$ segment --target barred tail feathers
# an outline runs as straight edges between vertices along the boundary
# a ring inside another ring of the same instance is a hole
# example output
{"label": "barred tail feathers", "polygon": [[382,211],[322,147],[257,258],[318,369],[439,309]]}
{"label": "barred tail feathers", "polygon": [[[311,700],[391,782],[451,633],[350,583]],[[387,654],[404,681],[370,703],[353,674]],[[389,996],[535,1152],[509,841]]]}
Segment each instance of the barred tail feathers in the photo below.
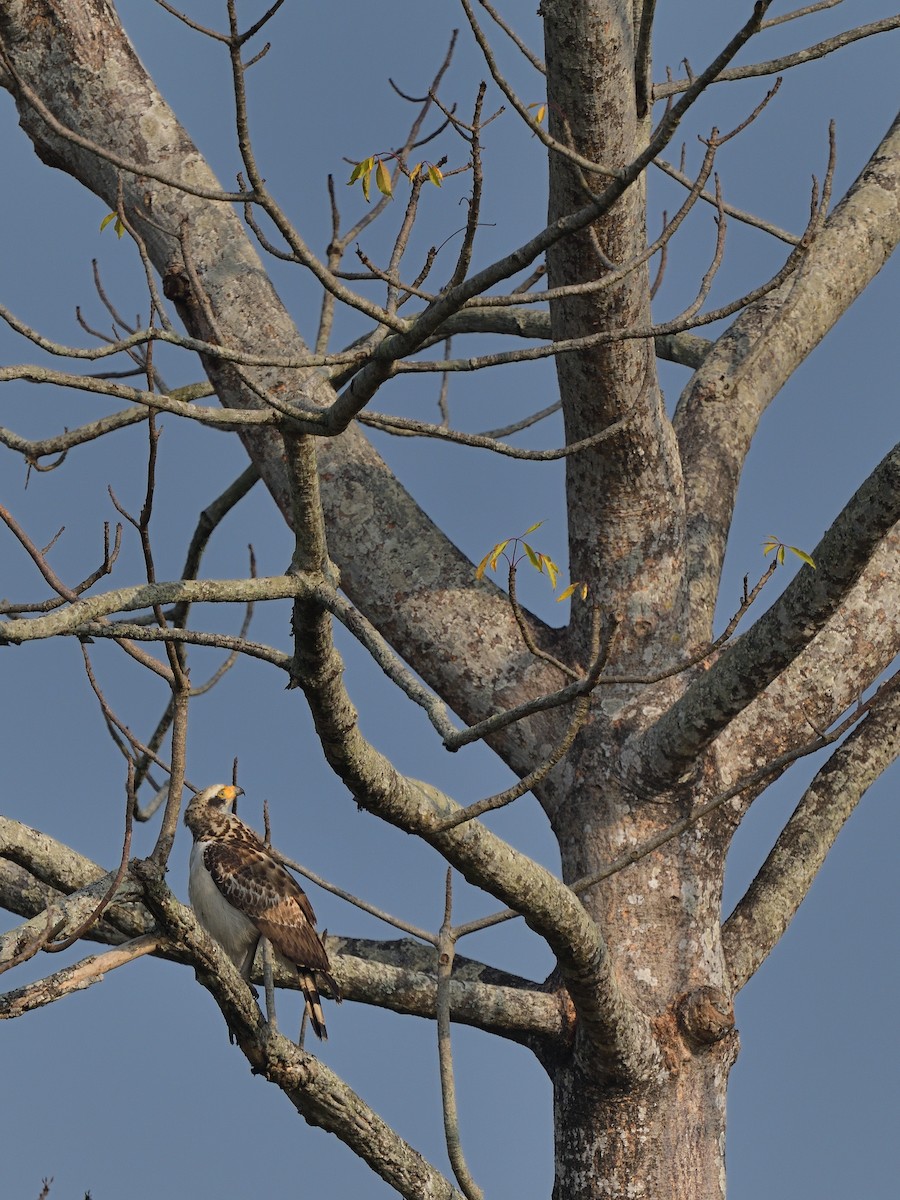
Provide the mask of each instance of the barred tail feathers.
{"label": "barred tail feathers", "polygon": [[315,978],[312,972],[298,968],[300,987],[304,995],[307,1013],[314,1032],[320,1040],[327,1040],[327,1031],[323,1011]]}

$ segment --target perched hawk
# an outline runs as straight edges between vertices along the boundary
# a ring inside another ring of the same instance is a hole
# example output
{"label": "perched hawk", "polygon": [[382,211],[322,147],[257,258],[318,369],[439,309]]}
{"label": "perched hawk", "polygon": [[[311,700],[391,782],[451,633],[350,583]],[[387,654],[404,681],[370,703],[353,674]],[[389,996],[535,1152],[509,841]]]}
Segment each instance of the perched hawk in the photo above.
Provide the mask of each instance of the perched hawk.
{"label": "perched hawk", "polygon": [[336,1000],[340,998],[338,987],[328,973],[329,962],[310,901],[288,871],[276,860],[259,836],[231,811],[241,788],[229,785],[212,785],[193,798],[183,817],[194,838],[190,859],[189,894],[193,909],[202,926],[217,940],[248,982],[260,936],[269,939],[280,963],[296,968],[312,1028],[321,1040],[327,1035],[316,979],[319,974]]}

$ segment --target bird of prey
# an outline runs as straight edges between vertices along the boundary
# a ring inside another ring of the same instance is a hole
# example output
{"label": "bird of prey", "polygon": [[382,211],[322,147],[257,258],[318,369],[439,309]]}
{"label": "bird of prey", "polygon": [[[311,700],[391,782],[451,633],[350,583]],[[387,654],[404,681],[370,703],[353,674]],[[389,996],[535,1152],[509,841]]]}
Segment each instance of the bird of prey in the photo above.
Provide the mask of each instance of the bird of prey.
{"label": "bird of prey", "polygon": [[290,873],[276,859],[260,837],[231,811],[242,788],[222,784],[208,787],[191,800],[183,817],[194,838],[190,859],[189,892],[191,903],[200,924],[216,939],[248,982],[260,937],[268,938],[280,962],[296,969],[312,1028],[321,1040],[327,1035],[316,978],[317,974],[337,1001],[341,995],[329,972],[329,961],[310,901]]}

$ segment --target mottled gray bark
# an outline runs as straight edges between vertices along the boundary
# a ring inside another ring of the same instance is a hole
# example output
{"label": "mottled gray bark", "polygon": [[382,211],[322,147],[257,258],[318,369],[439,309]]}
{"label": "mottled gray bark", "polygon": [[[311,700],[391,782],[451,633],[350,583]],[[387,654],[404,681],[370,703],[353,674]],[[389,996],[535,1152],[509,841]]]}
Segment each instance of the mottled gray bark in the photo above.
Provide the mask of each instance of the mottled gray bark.
{"label": "mottled gray bark", "polygon": [[685,474],[688,514],[688,545],[693,637],[709,637],[727,538],[742,468],[759,420],[782,386],[887,261],[900,238],[900,121],[897,117],[858,178],[825,223],[794,278],[747,309],[718,340],[713,350],[682,392],[674,419]]}
{"label": "mottled gray bark", "polygon": [[[550,152],[550,211],[547,229],[392,330],[337,400],[324,368],[314,367],[246,232],[204,161],[156,90],[105,0],[0,2],[1,78],[39,155],[115,207],[120,185],[125,209],[190,336],[199,340],[203,365],[272,498],[299,537],[292,576],[216,583],[216,599],[292,596],[296,650],[277,663],[306,694],[327,759],[363,808],[427,842],[467,879],[521,914],[557,956],[558,970],[541,986],[457,957],[450,989],[452,1016],[531,1048],[554,1082],[558,1200],[596,1200],[605,1195],[717,1200],[724,1196],[725,1089],[738,1048],[731,1000],[784,931],[848,812],[897,750],[896,692],[884,698],[815,778],[753,886],[722,929],[720,903],[725,857],[738,819],[763,785],[643,855],[637,850],[765,762],[809,740],[809,720],[829,724],[897,653],[898,475],[896,452],[875,469],[820,544],[815,574],[806,569],[738,643],[685,673],[675,670],[708,636],[740,470],[761,414],[787,378],[880,268],[900,237],[900,136],[895,125],[784,284],[749,307],[714,344],[690,335],[598,340],[558,356],[559,395],[569,444],[625,419],[617,434],[566,460],[571,574],[620,626],[589,716],[565,759],[534,787],[560,845],[561,880],[474,820],[440,828],[460,806],[431,786],[405,777],[362,738],[330,634],[330,557],[340,572],[341,587],[402,658],[469,723],[569,685],[564,669],[529,653],[509,603],[419,509],[351,419],[389,370],[386,359],[450,332],[484,332],[567,341],[650,326],[649,280],[643,263],[610,288],[556,295],[546,312],[459,305],[546,250],[551,288],[590,284],[646,249],[643,160],[652,133],[637,31],[653,6],[627,0],[543,0],[550,133],[569,153]],[[331,1129],[404,1196],[453,1196],[454,1188],[322,1065],[269,1030],[240,979],[150,869],[135,865],[133,884],[144,889],[141,906],[112,906],[89,936],[112,943],[152,931],[167,937],[157,953],[193,964],[254,1068],[278,1085],[307,1121]],[[12,953],[47,920],[47,906],[99,882],[106,872],[45,835],[0,818],[0,904],[35,921],[11,938]],[[330,939],[335,974],[348,998],[430,1018],[437,1004],[433,947]],[[209,582],[125,588],[0,626],[10,641],[85,633],[85,623],[154,604],[210,598]],[[490,743],[521,776],[549,754],[571,714],[562,706],[493,729]],[[537,644],[566,664],[590,661],[590,605],[575,606],[571,628],[555,632],[527,615]],[[670,422],[657,383],[655,353],[696,369]],[[590,887],[573,886],[634,850],[634,864]],[[751,35],[769,5],[761,3],[735,18],[747,22],[728,54]]]}

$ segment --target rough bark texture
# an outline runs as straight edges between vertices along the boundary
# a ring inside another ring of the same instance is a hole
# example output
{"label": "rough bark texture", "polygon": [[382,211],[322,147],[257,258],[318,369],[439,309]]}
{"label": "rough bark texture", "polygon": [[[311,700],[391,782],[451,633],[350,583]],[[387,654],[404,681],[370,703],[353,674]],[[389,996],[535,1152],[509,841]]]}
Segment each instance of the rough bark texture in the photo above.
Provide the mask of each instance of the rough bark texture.
{"label": "rough bark texture", "polygon": [[[566,460],[571,577],[589,582],[599,603],[624,617],[619,652],[622,663],[649,661],[654,640],[669,636],[680,605],[682,481],[674,440],[658,387],[652,343],[626,340],[558,356],[556,363],[568,443],[584,438],[631,413],[627,426],[611,441]],[[635,108],[633,4],[607,1],[544,5],[550,129],[557,139],[609,171],[621,171],[638,155],[648,134],[648,121],[638,121]],[[607,214],[584,231],[557,244],[548,254],[549,286],[588,283],[601,279],[611,263],[624,264],[637,257],[646,244],[644,188],[641,180],[621,197]],[[609,289],[550,302],[552,333],[559,340],[649,324],[650,308],[646,265]],[[588,187],[600,191],[603,180],[556,156],[550,155],[550,222],[581,207]],[[584,618],[570,633],[580,641],[587,636]]]}
{"label": "rough bark texture", "polygon": [[[296,561],[306,583],[259,581],[296,598],[294,658],[278,663],[307,697],[327,759],[363,808],[428,842],[470,881],[520,912],[555,952],[560,970],[543,986],[458,959],[451,994],[453,1017],[520,1042],[536,1053],[554,1082],[557,1199],[720,1200],[724,1195],[725,1093],[738,1045],[731,1002],[785,928],[847,813],[897,749],[896,697],[884,697],[812,785],[753,887],[723,929],[720,908],[724,864],[732,833],[761,783],[643,855],[642,847],[774,757],[810,740],[809,720],[829,723],[877,676],[897,650],[898,452],[888,455],[824,536],[816,574],[807,569],[741,641],[679,674],[673,669],[708,636],[738,479],[758,418],[784,381],[879,269],[900,236],[900,142],[895,125],[787,283],[750,306],[714,344],[658,341],[656,350],[697,366],[672,423],[662,404],[651,337],[609,342],[561,354],[556,365],[568,443],[629,417],[616,436],[566,460],[571,573],[620,624],[602,685],[569,755],[533,787],[559,842],[562,882],[476,821],[441,828],[460,807],[435,789],[402,776],[360,734],[322,603],[323,561]],[[0,3],[1,75],[38,154],[115,207],[116,189],[190,335],[247,354],[302,358],[306,350],[237,214],[214,197],[219,185],[149,79],[106,0]],[[561,667],[529,653],[505,594],[475,579],[472,565],[417,506],[353,424],[342,435],[318,439],[318,478],[328,549],[347,594],[411,667],[469,723],[569,683]],[[543,0],[550,135],[600,171],[551,152],[549,228],[592,202],[645,148],[651,131],[634,65],[643,6],[635,0]],[[168,940],[160,953],[190,962],[219,1005],[254,1069],[276,1083],[307,1120],[334,1131],[404,1196],[455,1196],[454,1189],[331,1073],[268,1030],[246,994],[155,877],[136,869],[131,881],[146,903],[128,916],[114,904],[92,936],[113,942],[158,927]],[[643,264],[610,289],[554,298],[547,313],[450,311],[438,333],[485,328],[564,340],[650,324],[649,283]],[[0,896],[5,906],[36,920],[50,901],[81,910],[103,870],[35,831],[0,823]],[[350,998],[430,1018],[437,1003],[435,955],[400,943],[353,944],[333,938],[335,974]],[[592,224],[549,246],[550,287],[590,283],[646,247],[645,189],[640,176]],[[312,530],[319,515],[312,441],[274,427],[241,432],[242,442],[285,519]],[[263,411],[261,395],[325,409],[336,398],[322,371],[277,365],[238,368],[207,353],[202,360],[223,406]],[[522,776],[558,742],[570,712],[551,709],[492,734],[496,751]],[[590,606],[575,606],[571,628],[558,634],[531,620],[536,642],[567,664],[590,660]],[[57,634],[75,630],[87,602],[52,618]],[[588,886],[582,881],[633,852],[634,864]],[[49,127],[25,87],[81,142]],[[122,611],[122,595],[94,613]],[[157,604],[185,593],[154,593]]]}

